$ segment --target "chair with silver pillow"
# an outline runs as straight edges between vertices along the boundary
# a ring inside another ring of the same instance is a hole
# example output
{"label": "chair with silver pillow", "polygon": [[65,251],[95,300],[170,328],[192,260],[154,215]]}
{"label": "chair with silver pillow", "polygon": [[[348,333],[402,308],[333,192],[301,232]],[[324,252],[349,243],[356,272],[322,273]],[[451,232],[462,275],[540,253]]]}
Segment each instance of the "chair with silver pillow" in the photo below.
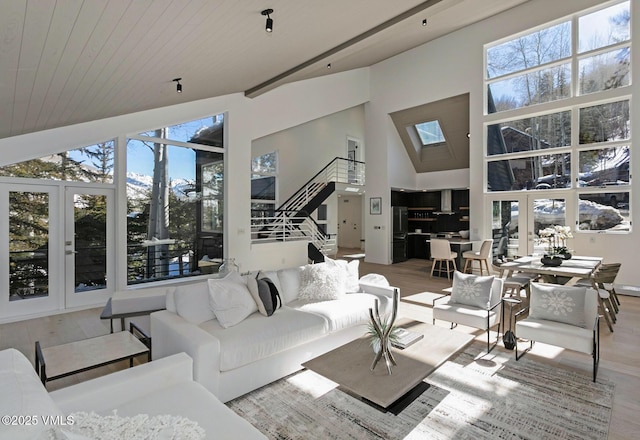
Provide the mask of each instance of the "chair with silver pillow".
{"label": "chair with silver pillow", "polygon": [[517,338],[531,341],[529,347],[520,353],[516,344],[516,361],[533,348],[534,342],[539,342],[585,353],[592,355],[593,361],[593,381],[596,381],[597,372],[599,361],[599,342],[600,338],[598,304],[598,293],[592,288],[576,286],[565,286],[553,284],[537,283],[532,283],[530,291],[531,296],[529,306],[516,313],[515,333]]}
{"label": "chair with silver pillow", "polygon": [[437,319],[451,322],[451,330],[458,324],[481,329],[487,331],[487,352],[492,351],[499,339],[499,331],[497,331],[496,341],[492,346],[490,336],[490,329],[500,323],[500,307],[503,288],[503,279],[492,276],[481,276],[470,274],[464,274],[455,270],[453,278],[453,285],[451,289],[451,295],[444,295],[433,300],[433,325]]}

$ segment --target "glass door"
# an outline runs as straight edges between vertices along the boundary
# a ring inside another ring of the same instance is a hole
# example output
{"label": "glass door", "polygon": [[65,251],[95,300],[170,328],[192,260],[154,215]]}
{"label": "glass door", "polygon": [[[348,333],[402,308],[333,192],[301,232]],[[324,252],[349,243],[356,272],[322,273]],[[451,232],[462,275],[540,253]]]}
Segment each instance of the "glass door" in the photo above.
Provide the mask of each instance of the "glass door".
{"label": "glass door", "polygon": [[58,188],[41,185],[16,185],[8,184],[2,186],[0,193],[0,252],[8,257],[0,270],[0,284],[2,293],[0,303],[0,317],[9,318],[41,313],[58,309],[62,306],[61,287],[63,280],[61,276],[62,263],[59,254],[61,250],[57,239],[60,226],[58,195]]}
{"label": "glass door", "polygon": [[507,197],[492,200],[491,222],[492,236],[497,244],[494,253],[494,259],[505,260],[527,255],[543,255],[546,251],[546,245],[540,240],[539,231],[553,225],[566,225],[566,199],[565,195],[522,194],[515,197]]}
{"label": "glass door", "polygon": [[102,300],[106,301],[113,291],[114,269],[114,259],[112,247],[114,234],[114,222],[112,217],[113,207],[113,190],[107,189],[66,187],[64,250],[66,295],[65,301],[66,307],[75,307],[98,303]]}

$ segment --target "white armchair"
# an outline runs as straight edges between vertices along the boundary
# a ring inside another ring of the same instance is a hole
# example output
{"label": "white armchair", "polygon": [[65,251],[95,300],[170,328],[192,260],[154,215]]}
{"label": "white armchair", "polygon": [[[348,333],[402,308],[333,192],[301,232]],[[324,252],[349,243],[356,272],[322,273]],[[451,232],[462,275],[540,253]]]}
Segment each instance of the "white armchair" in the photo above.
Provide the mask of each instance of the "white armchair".
{"label": "white armchair", "polygon": [[499,338],[499,332],[496,332],[496,341],[491,345],[490,328],[500,323],[500,309],[503,286],[503,279],[492,276],[480,276],[469,274],[463,274],[457,271],[454,274],[451,295],[444,295],[433,300],[433,324],[438,319],[451,322],[452,329],[458,324],[469,326],[487,331],[487,352],[491,351],[497,343]]}
{"label": "white armchair", "polygon": [[[593,381],[596,381],[597,372],[599,361],[599,330],[598,293],[593,289],[585,287],[567,286],[539,283],[532,283],[529,307],[523,309],[516,314],[516,322],[515,329],[516,337],[520,339],[528,339],[530,343],[529,347],[519,354],[516,343],[516,361],[532,349],[535,341],[581,352],[591,354],[593,358]],[[528,311],[528,317],[524,317]]]}

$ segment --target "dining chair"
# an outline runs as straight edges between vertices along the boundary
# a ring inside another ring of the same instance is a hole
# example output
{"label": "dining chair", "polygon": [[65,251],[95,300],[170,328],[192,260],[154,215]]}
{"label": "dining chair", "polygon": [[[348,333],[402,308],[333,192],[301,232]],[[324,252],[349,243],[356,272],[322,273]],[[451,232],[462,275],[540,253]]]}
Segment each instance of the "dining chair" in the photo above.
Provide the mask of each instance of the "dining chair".
{"label": "dining chair", "polygon": [[464,273],[467,273],[468,267],[473,273],[473,262],[478,260],[481,277],[483,275],[485,268],[488,276],[490,274],[489,265],[489,256],[493,243],[493,239],[484,240],[479,251],[465,251],[462,256],[465,260],[465,264],[463,270]]}
{"label": "dining chair", "polygon": [[[505,276],[505,269],[504,269],[497,265],[492,263],[492,269],[503,281],[503,297],[516,297],[521,300],[523,305],[527,307],[530,296],[530,288],[531,278],[523,274],[518,275],[517,273],[511,276]],[[525,296],[521,295],[524,290]]]}
{"label": "dining chair", "polygon": [[[598,303],[598,295],[594,289],[583,286],[565,286],[553,284],[537,283],[532,283],[530,305],[516,313],[515,337],[519,340],[529,340],[529,347],[519,352],[517,342],[515,346],[516,361],[532,349],[535,342],[539,342],[589,354],[593,357],[593,379],[595,383],[599,364],[600,340]],[[567,305],[571,303],[572,307],[558,307],[558,304]]]}
{"label": "dining chair", "polygon": [[619,311],[619,307],[621,304],[614,286],[615,279],[621,267],[621,263],[601,263],[599,270],[610,271],[614,275],[613,280],[609,283],[604,282],[602,287],[609,291],[613,299],[612,303],[617,314]]}
{"label": "dining chair", "polygon": [[439,276],[443,272],[442,265],[446,263],[446,269],[443,271],[447,273],[447,278],[450,279],[450,275],[457,270],[456,261],[457,253],[452,251],[449,241],[444,239],[430,239],[430,250],[432,262],[430,277],[433,277],[433,273],[437,263],[439,263],[438,274]]}

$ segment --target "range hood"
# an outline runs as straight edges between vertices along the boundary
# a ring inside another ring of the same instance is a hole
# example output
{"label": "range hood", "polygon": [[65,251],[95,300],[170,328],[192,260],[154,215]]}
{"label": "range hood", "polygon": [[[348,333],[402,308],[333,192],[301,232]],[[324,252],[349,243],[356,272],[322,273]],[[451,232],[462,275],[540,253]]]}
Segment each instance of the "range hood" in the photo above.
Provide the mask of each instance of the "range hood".
{"label": "range hood", "polygon": [[450,189],[441,190],[441,204],[440,211],[435,212],[435,214],[444,215],[453,215],[454,213],[452,210],[452,193]]}

